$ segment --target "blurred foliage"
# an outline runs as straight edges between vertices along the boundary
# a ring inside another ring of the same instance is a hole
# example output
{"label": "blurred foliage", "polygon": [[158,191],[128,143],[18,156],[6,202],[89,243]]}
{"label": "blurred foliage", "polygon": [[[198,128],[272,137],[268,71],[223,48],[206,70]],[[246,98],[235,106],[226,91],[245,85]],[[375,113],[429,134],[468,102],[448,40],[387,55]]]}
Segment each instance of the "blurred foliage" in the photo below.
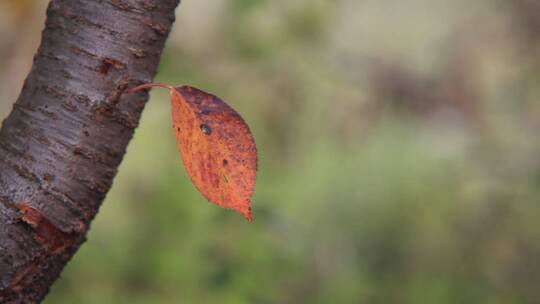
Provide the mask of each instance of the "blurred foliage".
{"label": "blurred foliage", "polygon": [[[177,23],[162,59],[158,80],[175,84],[191,84],[222,96],[241,113],[252,127],[260,152],[260,173],[254,199],[254,224],[250,225],[238,215],[207,203],[190,183],[182,167],[170,128],[167,92],[154,91],[112,189],[92,227],[86,243],[66,269],[44,303],[514,303],[540,303],[540,144],[537,138],[540,130],[540,59],[540,10],[535,1],[467,0],[362,1],[284,0],[185,0],[177,11]],[[2,49],[23,47],[8,42],[18,35],[3,35]],[[24,49],[29,64],[34,49]],[[12,69],[1,67],[2,78]],[[5,54],[17,54],[16,48]]]}

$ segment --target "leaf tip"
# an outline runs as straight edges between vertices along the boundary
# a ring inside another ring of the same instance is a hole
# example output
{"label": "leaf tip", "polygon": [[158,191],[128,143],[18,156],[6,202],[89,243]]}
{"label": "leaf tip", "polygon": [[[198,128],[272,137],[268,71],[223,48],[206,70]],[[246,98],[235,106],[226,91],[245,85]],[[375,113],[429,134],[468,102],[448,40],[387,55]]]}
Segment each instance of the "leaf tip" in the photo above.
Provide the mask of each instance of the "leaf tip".
{"label": "leaf tip", "polygon": [[250,224],[253,223],[253,217],[251,211],[248,210],[247,213],[242,214],[244,215],[244,216]]}
{"label": "leaf tip", "polygon": [[242,215],[249,223],[253,223],[253,217],[251,211],[251,207],[248,207],[244,209],[238,209],[234,210],[236,211]]}

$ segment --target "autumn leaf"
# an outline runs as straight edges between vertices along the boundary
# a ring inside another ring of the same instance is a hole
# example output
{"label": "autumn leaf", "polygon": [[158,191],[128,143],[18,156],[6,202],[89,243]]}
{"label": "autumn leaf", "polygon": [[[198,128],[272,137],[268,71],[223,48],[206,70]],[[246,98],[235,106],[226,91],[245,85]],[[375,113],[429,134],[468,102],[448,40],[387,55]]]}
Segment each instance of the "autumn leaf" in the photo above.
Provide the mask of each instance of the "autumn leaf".
{"label": "autumn leaf", "polygon": [[149,87],[162,87],[169,90],[171,97],[173,130],[181,157],[187,172],[196,188],[201,192],[206,199],[222,207],[232,209],[241,214],[251,222],[251,198],[254,191],[257,169],[257,152],[254,140],[248,126],[237,112],[216,96],[190,86],[175,87],[160,83],[147,83],[131,89],[130,93]]}

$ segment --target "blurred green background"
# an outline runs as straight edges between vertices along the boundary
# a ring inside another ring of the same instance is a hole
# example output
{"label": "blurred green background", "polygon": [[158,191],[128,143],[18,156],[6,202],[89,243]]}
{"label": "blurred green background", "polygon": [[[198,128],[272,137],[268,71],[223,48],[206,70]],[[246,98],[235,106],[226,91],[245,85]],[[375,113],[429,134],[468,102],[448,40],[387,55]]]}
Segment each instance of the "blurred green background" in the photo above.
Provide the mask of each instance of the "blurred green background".
{"label": "blurred green background", "polygon": [[[88,239],[54,286],[45,303],[487,303],[540,303],[540,40],[540,1],[531,0],[421,0],[399,1],[361,0],[183,0],[156,79],[171,84],[191,84],[220,96],[241,113],[254,131],[260,155],[259,174],[253,206],[255,221],[250,225],[239,215],[206,202],[191,184],[183,169],[170,128],[168,93],[154,89],[113,187],[91,229]],[[0,118],[5,117],[19,92],[39,41],[46,0],[1,0],[0,9]]]}

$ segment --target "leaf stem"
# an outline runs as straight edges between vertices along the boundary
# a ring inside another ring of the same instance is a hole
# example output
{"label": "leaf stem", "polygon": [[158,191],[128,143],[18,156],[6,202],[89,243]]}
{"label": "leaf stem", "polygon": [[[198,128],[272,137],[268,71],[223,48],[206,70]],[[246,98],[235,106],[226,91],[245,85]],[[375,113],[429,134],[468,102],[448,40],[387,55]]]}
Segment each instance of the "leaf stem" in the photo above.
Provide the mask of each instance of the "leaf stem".
{"label": "leaf stem", "polygon": [[133,93],[138,91],[142,89],[153,87],[160,87],[165,88],[171,91],[171,92],[175,90],[176,89],[172,86],[164,83],[155,82],[157,83],[152,82],[150,83],[145,83],[132,88],[127,91],[127,93]]}

